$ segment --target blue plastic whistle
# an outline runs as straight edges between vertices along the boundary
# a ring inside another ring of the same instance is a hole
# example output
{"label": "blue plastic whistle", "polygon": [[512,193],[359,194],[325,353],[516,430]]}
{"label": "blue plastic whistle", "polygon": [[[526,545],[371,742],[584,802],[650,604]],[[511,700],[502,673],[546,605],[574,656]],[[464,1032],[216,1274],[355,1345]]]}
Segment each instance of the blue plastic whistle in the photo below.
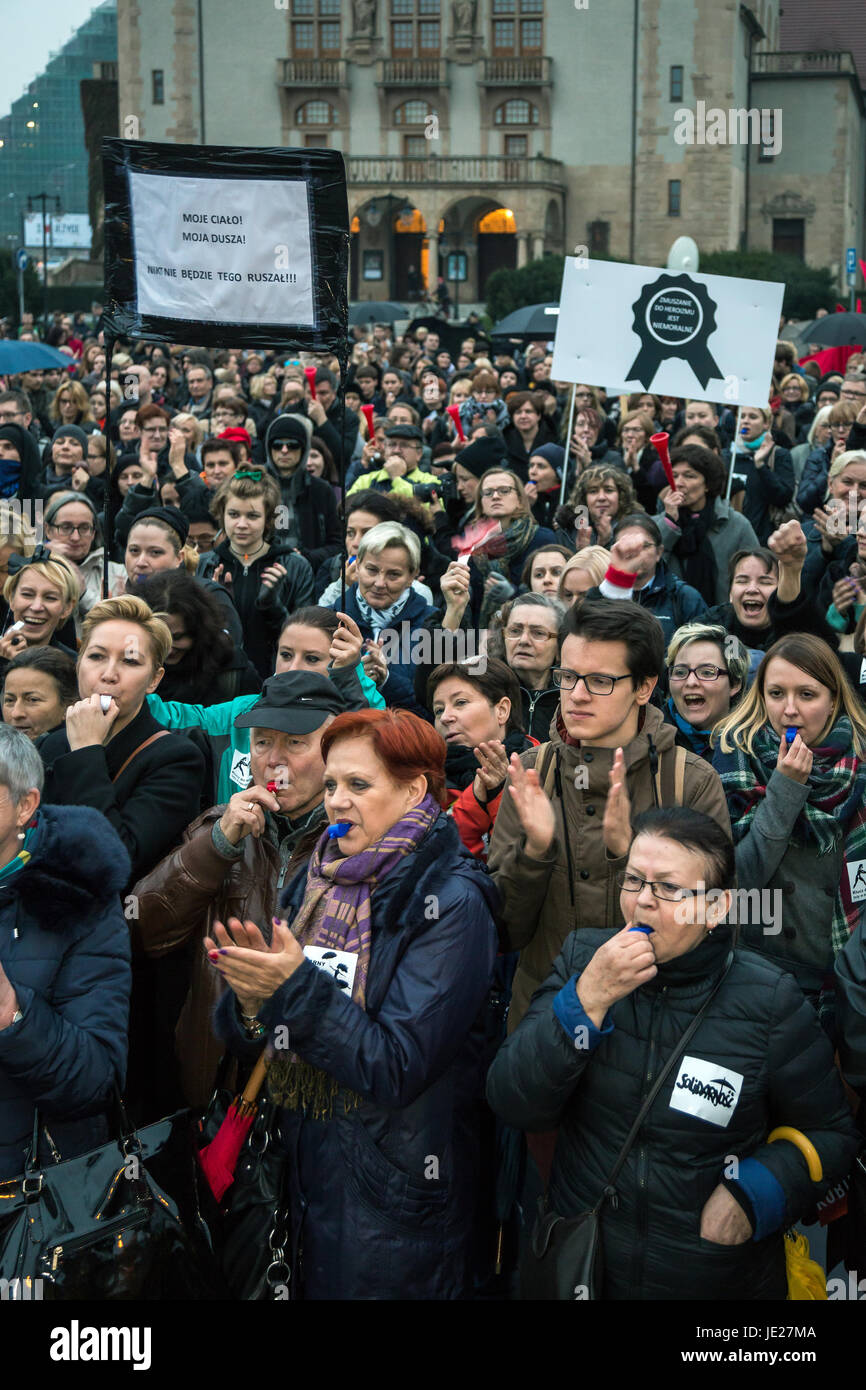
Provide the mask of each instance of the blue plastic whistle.
{"label": "blue plastic whistle", "polygon": [[347,834],[352,829],[352,823],[348,822],[336,822],[329,826],[327,832],[329,838],[333,839],[341,837]]}
{"label": "blue plastic whistle", "polygon": [[638,932],[647,935],[653,934],[654,929],[645,925],[635,925],[627,929],[631,932]]}
{"label": "blue plastic whistle", "polygon": [[792,744],[798,733],[798,726],[787,726],[785,730],[785,739],[788,746]]}

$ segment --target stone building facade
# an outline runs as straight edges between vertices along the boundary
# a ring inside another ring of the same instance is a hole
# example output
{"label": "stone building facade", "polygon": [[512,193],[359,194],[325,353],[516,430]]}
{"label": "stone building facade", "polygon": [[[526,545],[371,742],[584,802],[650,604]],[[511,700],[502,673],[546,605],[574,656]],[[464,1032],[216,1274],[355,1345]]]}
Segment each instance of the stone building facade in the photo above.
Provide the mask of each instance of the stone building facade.
{"label": "stone building facade", "polygon": [[[862,243],[864,193],[864,120],[859,87],[844,66],[819,81],[803,70],[807,55],[778,54],[780,0],[752,0],[753,9],[733,0],[559,0],[280,0],[245,6],[218,0],[118,0],[120,130],[147,139],[190,143],[303,147],[326,144],[343,152],[347,166],[352,237],[351,299],[405,298],[420,278],[431,290],[444,273],[453,297],[478,302],[491,271],[554,253],[609,254],[649,265],[662,264],[675,237],[688,233],[702,250],[769,247],[803,215],[803,255],[810,263],[838,265],[847,245]],[[683,111],[755,109],[759,101],[783,110],[781,151],[771,160],[743,139],[682,142]],[[772,63],[782,55],[792,72]]]}

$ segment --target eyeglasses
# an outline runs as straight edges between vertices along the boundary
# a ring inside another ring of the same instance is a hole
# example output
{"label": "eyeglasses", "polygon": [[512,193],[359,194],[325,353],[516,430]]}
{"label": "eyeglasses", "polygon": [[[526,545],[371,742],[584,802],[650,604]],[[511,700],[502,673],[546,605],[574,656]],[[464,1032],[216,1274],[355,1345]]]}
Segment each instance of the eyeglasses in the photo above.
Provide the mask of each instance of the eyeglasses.
{"label": "eyeglasses", "polygon": [[275,443],[271,446],[274,451],[281,451],[296,450],[300,451],[302,447],[301,443],[297,441],[280,441]]}
{"label": "eyeglasses", "polygon": [[709,664],[703,664],[694,669],[684,664],[676,664],[670,668],[669,677],[671,681],[686,681],[690,674],[695,674],[698,680],[704,682],[713,682],[723,675],[728,674],[725,670]]}
{"label": "eyeglasses", "polygon": [[630,678],[630,673],[615,677],[599,673],[584,674],[575,672],[567,668],[555,668],[552,672],[553,683],[559,688],[569,691],[575,689],[579,681],[583,680],[589,694],[608,696],[613,693],[615,685],[621,680]]}
{"label": "eyeglasses", "polygon": [[681,902],[688,896],[696,896],[700,890],[689,889],[667,882],[658,882],[647,879],[625,870],[620,876],[619,880],[621,891],[632,893],[640,893],[645,886],[649,886],[654,897],[659,900],[675,902]]}
{"label": "eyeglasses", "polygon": [[144,435],[160,435],[169,433],[167,427],[163,426],[159,426],[155,427],[145,427],[142,432]]}
{"label": "eyeglasses", "polygon": [[91,523],[85,523],[78,525],[66,522],[64,523],[48,523],[52,529],[64,537],[69,538],[74,534],[79,534],[82,538],[93,535],[95,531],[95,526]]}
{"label": "eyeglasses", "polygon": [[516,490],[512,485],[493,488],[483,489],[481,493],[482,498],[488,499],[508,495]]}
{"label": "eyeglasses", "polygon": [[4,424],[13,422],[16,420],[24,418],[24,413],[17,411],[0,413],[0,424]]}

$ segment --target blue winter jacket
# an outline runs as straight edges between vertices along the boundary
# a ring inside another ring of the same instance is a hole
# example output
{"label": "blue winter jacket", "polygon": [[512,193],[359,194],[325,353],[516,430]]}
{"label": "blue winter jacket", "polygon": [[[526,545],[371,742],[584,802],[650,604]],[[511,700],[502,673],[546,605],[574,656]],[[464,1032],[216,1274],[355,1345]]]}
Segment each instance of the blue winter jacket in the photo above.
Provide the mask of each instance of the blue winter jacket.
{"label": "blue winter jacket", "polygon": [[104,815],[87,807],[44,805],[38,810],[38,827],[30,847],[33,856],[25,867],[0,884],[0,959],[15,991],[23,1018],[0,1031],[0,1180],[20,1175],[31,1140],[36,1106],[63,1159],[85,1152],[108,1138],[104,1112],[115,1084],[122,1089],[126,1069],[128,1010],[131,977],[129,934],[119,895],[131,873],[129,853]]}
{"label": "blue winter jacket", "polygon": [[[412,590],[409,599],[393,625],[377,635],[385,642],[385,654],[389,663],[389,677],[379,690],[387,706],[396,706],[407,709],[430,723],[431,715],[416,699],[414,688],[415,670],[419,660],[425,660],[423,644],[429,640],[427,634],[420,631],[436,612],[417,591]],[[345,612],[356,622],[364,638],[369,640],[374,637],[373,629],[362,615],[357,600],[356,585],[346,589]],[[337,609],[340,603],[339,596],[329,607]],[[413,658],[413,636],[416,645]]]}
{"label": "blue winter jacket", "polygon": [[[458,1299],[467,1292],[477,1174],[477,1109],[483,1081],[481,1011],[489,990],[497,947],[493,914],[499,898],[485,867],[462,846],[453,821],[442,813],[417,848],[374,889],[372,896],[372,945],[364,1010],[340,991],[333,978],[306,960],[258,1013],[271,1036],[283,1024],[299,1057],[332,1075],[339,1084],[331,1118],[319,1121],[294,1110],[281,1110],[280,1137],[291,1156],[291,1223],[295,1265],[302,1245],[302,1280],[305,1299]],[[262,1049],[240,1030],[233,993],[227,992],[216,1008],[215,1030],[237,1054],[252,1061]],[[290,926],[304,896],[307,871],[301,871],[283,893],[281,906]],[[343,1105],[347,1090],[363,1097],[358,1107]]]}

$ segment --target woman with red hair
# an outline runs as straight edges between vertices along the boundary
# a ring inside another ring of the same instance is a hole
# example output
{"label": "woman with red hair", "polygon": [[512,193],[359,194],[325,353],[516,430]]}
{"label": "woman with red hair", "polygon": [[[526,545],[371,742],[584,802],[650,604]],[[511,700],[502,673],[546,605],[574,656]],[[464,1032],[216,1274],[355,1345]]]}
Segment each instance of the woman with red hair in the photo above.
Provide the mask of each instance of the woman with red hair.
{"label": "woman with red hair", "polygon": [[453,821],[445,815],[445,743],[430,725],[406,709],[366,710],[339,715],[322,735],[325,809],[330,823],[305,869],[289,883],[280,900],[282,919],[271,926],[231,920],[206,941],[212,961],[230,988],[217,1008],[215,1028],[239,1057],[252,1063],[268,1041],[274,1049],[265,1084],[278,1109],[276,1140],[291,1158],[292,1285],[304,1299],[458,1299],[468,1293],[473,1222],[477,1097],[482,1077],[479,1022],[496,958],[495,890],[482,865],[462,846]]}

